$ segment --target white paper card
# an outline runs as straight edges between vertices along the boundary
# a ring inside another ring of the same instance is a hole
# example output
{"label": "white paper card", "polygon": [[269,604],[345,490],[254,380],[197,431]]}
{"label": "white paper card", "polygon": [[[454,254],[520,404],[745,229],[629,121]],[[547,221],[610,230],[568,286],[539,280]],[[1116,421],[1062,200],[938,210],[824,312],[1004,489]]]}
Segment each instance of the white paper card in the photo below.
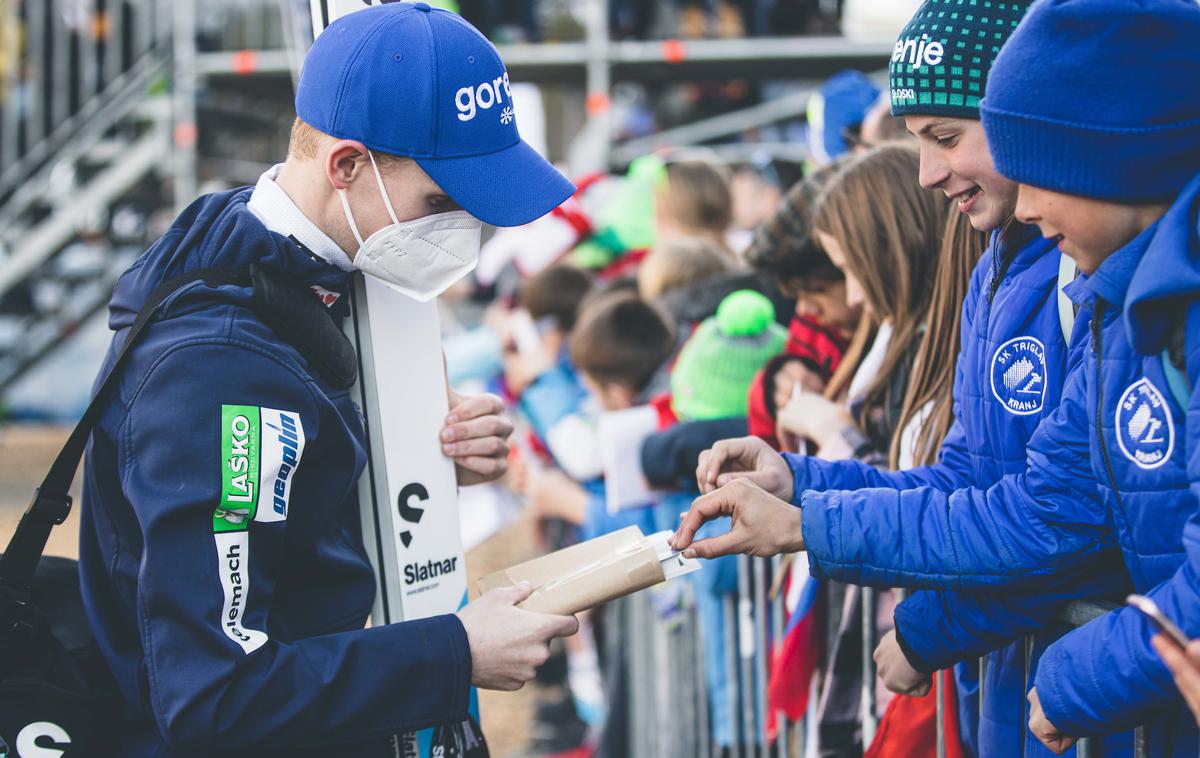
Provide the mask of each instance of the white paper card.
{"label": "white paper card", "polygon": [[604,471],[607,509],[610,515],[632,507],[645,506],[656,498],[646,483],[641,466],[641,450],[643,442],[658,429],[658,415],[656,410],[649,406],[639,406],[629,409],[604,413],[600,415],[598,429]]}

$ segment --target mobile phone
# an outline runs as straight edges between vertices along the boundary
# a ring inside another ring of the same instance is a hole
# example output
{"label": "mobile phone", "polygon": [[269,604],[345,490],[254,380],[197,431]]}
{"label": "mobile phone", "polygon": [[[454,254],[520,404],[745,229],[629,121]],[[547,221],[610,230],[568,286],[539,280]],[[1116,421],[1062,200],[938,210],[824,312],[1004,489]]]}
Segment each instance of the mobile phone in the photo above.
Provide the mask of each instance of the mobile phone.
{"label": "mobile phone", "polygon": [[1144,614],[1156,630],[1173,640],[1181,648],[1186,648],[1190,640],[1175,623],[1165,616],[1155,602],[1150,598],[1136,594],[1131,594],[1126,599],[1127,604]]}

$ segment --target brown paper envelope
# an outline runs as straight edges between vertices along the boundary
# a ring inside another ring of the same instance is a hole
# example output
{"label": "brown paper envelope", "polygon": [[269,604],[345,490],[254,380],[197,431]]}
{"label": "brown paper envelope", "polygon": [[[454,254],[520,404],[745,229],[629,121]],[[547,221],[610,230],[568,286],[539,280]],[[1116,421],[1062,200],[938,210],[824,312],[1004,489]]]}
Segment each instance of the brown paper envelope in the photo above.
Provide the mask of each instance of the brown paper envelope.
{"label": "brown paper envelope", "polygon": [[656,552],[636,525],[482,577],[477,583],[479,595],[497,587],[509,586],[527,580],[534,589],[533,594],[519,606],[532,611],[565,615],[577,613],[604,602],[624,596],[664,581],[664,573]]}

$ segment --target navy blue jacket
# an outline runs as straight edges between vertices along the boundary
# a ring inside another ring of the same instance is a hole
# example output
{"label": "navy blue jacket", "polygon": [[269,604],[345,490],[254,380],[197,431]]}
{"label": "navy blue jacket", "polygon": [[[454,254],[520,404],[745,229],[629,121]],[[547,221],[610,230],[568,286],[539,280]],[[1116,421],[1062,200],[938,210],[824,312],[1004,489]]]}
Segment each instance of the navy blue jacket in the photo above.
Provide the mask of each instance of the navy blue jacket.
{"label": "navy blue jacket", "polygon": [[[250,288],[194,284],[169,298],[133,353],[87,451],[81,515],[80,571],[85,605],[103,654],[116,677],[125,704],[120,739],[113,756],[309,754],[369,754],[395,733],[466,718],[471,662],[465,630],[453,615],[363,630],[377,588],[361,539],[356,493],[366,454],[362,416],[346,391],[334,389],[254,314]],[[142,303],[162,281],[202,267],[262,265],[332,291],[345,291],[349,275],[309,255],[298,243],[269,231],[246,207],[251,187],[199,198],[122,277],[109,304],[114,338],[105,366],[106,371]]]}
{"label": "navy blue jacket", "polygon": [[[806,492],[801,495],[804,535],[814,573],[856,583],[951,588],[999,588],[1035,585],[1086,566],[1117,545],[1136,591],[1153,593],[1190,634],[1200,633],[1200,600],[1197,596],[1194,512],[1198,500],[1189,482],[1200,481],[1200,466],[1194,460],[1200,428],[1193,423],[1190,436],[1183,411],[1169,390],[1162,357],[1151,349],[1168,338],[1163,299],[1188,293],[1179,289],[1196,280],[1198,178],[1177,200],[1166,217],[1108,258],[1094,275],[1071,284],[1066,291],[1081,307],[1078,320],[1089,325],[1089,340],[1079,368],[1070,374],[1059,408],[1041,424],[1029,442],[1026,470],[987,489],[973,488],[945,496],[920,489],[874,497],[872,509],[858,508],[857,494]],[[1196,755],[1196,726],[1148,644],[1149,629],[1134,613],[1123,611],[1072,633],[1050,648],[1035,679],[1048,719],[1068,734],[1110,734],[1144,722],[1151,726],[1152,754]],[[1185,347],[1188,377],[1200,374],[1200,316],[1193,307]],[[1099,665],[1079,666],[1072,657],[1085,640],[1092,648],[1078,653]],[[1156,305],[1138,319],[1138,303]]]}

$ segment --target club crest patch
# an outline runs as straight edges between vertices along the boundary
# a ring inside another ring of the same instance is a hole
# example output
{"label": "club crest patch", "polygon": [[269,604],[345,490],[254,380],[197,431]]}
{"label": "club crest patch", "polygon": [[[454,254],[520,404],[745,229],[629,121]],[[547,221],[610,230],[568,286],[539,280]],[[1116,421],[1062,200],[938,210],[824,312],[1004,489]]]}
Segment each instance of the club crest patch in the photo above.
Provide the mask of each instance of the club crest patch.
{"label": "club crest patch", "polygon": [[1164,396],[1148,379],[1142,378],[1129,386],[1122,394],[1116,410],[1115,422],[1117,443],[1122,453],[1139,468],[1150,470],[1159,467],[1169,459],[1173,450],[1175,434],[1171,412]]}
{"label": "club crest patch", "polygon": [[990,379],[992,393],[1009,413],[1022,416],[1038,413],[1044,408],[1047,374],[1044,344],[1034,337],[1022,336],[1007,341],[997,348],[991,364]]}

